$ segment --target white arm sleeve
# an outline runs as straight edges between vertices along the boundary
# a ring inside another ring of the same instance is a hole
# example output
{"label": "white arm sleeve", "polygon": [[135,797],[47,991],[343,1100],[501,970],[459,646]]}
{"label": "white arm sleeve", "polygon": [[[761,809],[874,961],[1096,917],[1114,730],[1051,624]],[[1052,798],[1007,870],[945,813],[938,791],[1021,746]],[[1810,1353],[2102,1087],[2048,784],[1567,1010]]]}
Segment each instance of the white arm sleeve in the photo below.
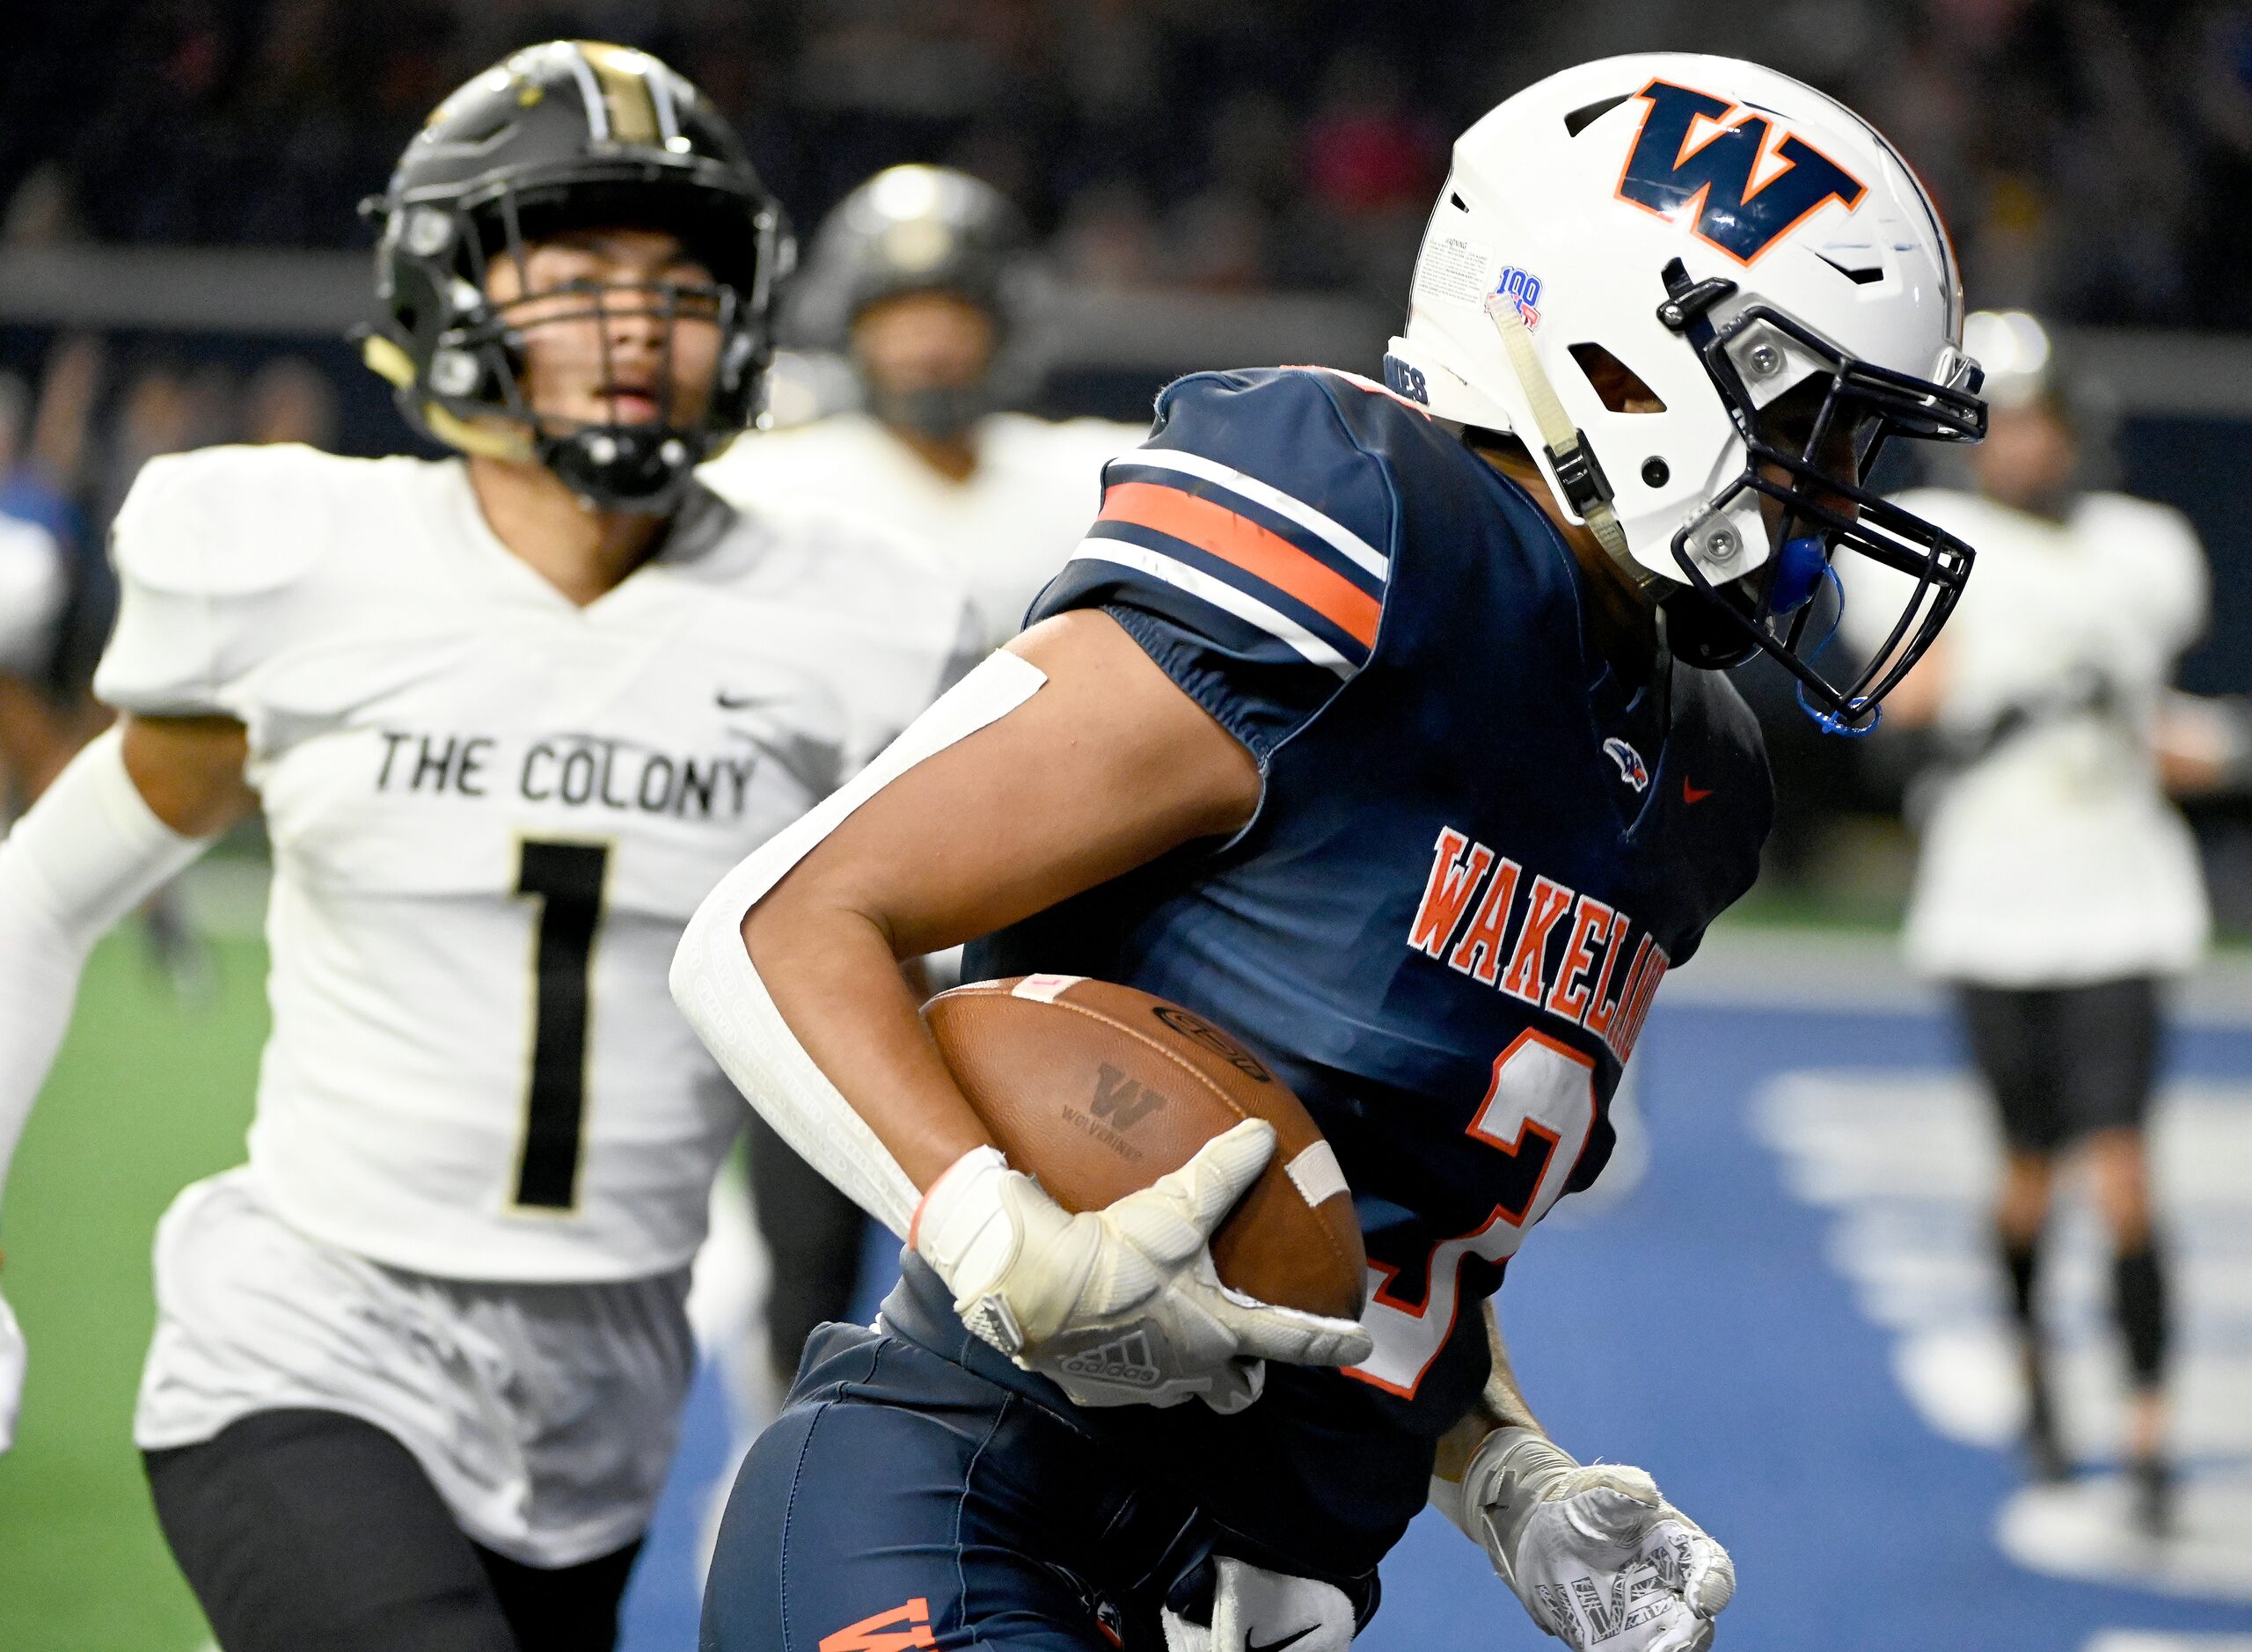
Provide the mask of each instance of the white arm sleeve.
{"label": "white arm sleeve", "polygon": [[752,1105],[807,1161],[888,1229],[903,1238],[920,1193],[858,1112],[820,1070],[786,1023],[753,967],[739,932],[744,916],[789,870],[866,800],[914,765],[1001,718],[1025,702],[1047,682],[1043,673],[1018,655],[1001,651],[990,656],[940,699],[854,779],[739,864],[703,902],[687,926],[669,973],[671,992],[695,1031]]}
{"label": "white arm sleeve", "polygon": [[69,764],[0,844],[0,1189],[26,1122],[69,1023],[80,972],[96,939],[197,856],[208,842],[181,837],[151,812],[124,768],[121,735],[114,728],[96,739]]}

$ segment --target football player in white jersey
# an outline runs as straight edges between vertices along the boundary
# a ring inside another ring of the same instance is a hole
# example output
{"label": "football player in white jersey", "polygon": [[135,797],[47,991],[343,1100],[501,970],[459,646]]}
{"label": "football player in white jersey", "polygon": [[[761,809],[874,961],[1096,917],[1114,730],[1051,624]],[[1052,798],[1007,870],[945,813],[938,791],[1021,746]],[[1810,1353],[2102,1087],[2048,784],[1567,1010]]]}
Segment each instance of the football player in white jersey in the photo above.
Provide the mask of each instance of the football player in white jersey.
{"label": "football player in white jersey", "polygon": [[2163,987],[2202,959],[2211,925],[2195,842],[2166,794],[2227,780],[2241,741],[2218,707],[2167,691],[2177,660],[2205,628],[2208,577],[2195,530],[2171,508],[2087,486],[2079,420],[2045,329],[2029,314],[1985,312],[1968,318],[1965,347],[1990,369],[1991,430],[1972,459],[1978,491],[1917,490],[1902,503],[1978,544],[1980,567],[1946,633],[1892,700],[1894,716],[1934,728],[1941,762],[1925,783],[1920,852],[1905,932],[1910,962],[1954,990],[1974,1059],[1997,1105],[2006,1152],[1994,1221],[2027,1378],[2030,1466],[2044,1480],[2071,1472],[2050,1397],[2036,1315],[2036,1263],[2055,1173],[2066,1153],[2083,1154],[2115,1250],[2112,1290],[2132,1385],[2124,1450],[2140,1524],[2161,1531],[2168,1515],[2163,1385],[2168,1330],[2162,1249],[2152,1204],[2143,1130],[2160,1056]]}
{"label": "football player in white jersey", "polygon": [[[449,98],[407,150],[384,199],[371,364],[394,381],[408,419],[464,457],[351,461],[296,447],[217,450],[151,461],[116,523],[125,606],[97,684],[122,720],[72,764],[0,851],[0,1165],[61,1037],[84,952],[106,925],[256,803],[274,840],[272,1006],[247,1165],[182,1193],[157,1237],[158,1320],[135,1422],[165,1533],[228,1652],[610,1648],[618,1597],[665,1472],[692,1353],[682,1303],[713,1172],[743,1112],[666,995],[666,964],[688,914],[720,872],[822,797],[920,710],[956,669],[969,610],[958,581],[921,552],[814,507],[731,508],[694,481],[694,467],[749,421],[766,362],[769,293],[788,255],[780,214],[708,102],[654,58],[595,43],[554,42],[518,53]],[[0,1342],[0,1418],[13,1411],[24,1353]]]}
{"label": "football player in white jersey", "polygon": [[897,165],[877,174],[837,205],[815,237],[802,289],[843,325],[866,406],[738,443],[706,471],[713,487],[739,501],[801,493],[844,499],[932,542],[967,580],[994,647],[1017,633],[1028,603],[1072,553],[1100,494],[1101,464],[1142,441],[1147,428],[1086,417],[1055,422],[1000,409],[1005,351],[1019,305],[1027,233],[1018,211],[991,186],[957,171],[926,165]]}
{"label": "football player in white jersey", "polygon": [[[847,196],[822,226],[800,290],[808,306],[845,328],[866,406],[738,442],[705,472],[722,494],[745,501],[801,494],[844,499],[934,546],[969,583],[989,646],[1014,636],[1029,603],[1073,552],[1100,495],[1101,465],[1141,442],[1144,428],[1088,418],[1051,421],[996,408],[997,362],[1011,327],[1027,233],[1016,209],[991,186],[953,169],[904,164],[882,172]],[[820,1323],[844,1317],[858,1272],[865,1223],[861,1212],[755,1115],[750,1124],[752,1206],[769,1260],[769,1296],[763,1327],[771,1392],[754,1408],[764,1411],[788,1386],[807,1335]]]}

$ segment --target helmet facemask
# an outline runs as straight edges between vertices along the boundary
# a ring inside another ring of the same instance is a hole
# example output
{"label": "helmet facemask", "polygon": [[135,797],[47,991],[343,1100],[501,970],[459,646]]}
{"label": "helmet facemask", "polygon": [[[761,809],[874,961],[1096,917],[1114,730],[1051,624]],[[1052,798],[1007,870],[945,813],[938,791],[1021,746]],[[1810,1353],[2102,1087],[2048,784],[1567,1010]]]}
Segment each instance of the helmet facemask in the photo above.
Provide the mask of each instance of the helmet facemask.
{"label": "helmet facemask", "polygon": [[[452,206],[415,205],[392,216],[398,259],[436,265],[428,282],[447,316],[430,354],[423,389],[449,425],[436,435],[473,451],[537,459],[581,495],[603,508],[662,514],[677,505],[695,468],[748,423],[767,349],[753,318],[764,317],[776,232],[771,222],[757,225],[749,245],[710,252],[692,197],[668,214],[662,185],[634,196],[577,189],[566,202],[508,186]],[[646,228],[679,236],[684,259],[717,268],[711,281],[568,280],[533,289],[531,259],[539,243],[580,228]],[[583,326],[596,340],[606,416],[574,417],[537,407],[526,384],[532,339],[543,329]],[[699,398],[687,394],[676,371],[683,328],[713,328],[716,337],[712,379]],[[638,319],[652,326],[658,341],[650,361],[628,369],[618,362],[621,327]],[[620,405],[621,383],[629,376],[654,400],[654,413],[631,418]],[[502,263],[513,268],[517,293],[495,301],[488,277]]]}
{"label": "helmet facemask", "polygon": [[[1985,429],[1978,366],[1956,351],[1941,379],[1924,380],[1854,359],[1777,308],[1756,302],[1716,327],[1709,311],[1735,289],[1725,279],[1692,284],[1678,259],[1664,271],[1669,297],[1659,316],[1693,347],[1744,443],[1744,466],[1672,540],[1673,560],[1724,632],[1734,632],[1744,649],[1772,655],[1797,680],[1802,704],[1833,732],[1864,733],[1875,723],[1875,704],[1911,670],[1944,625],[1968,577],[1974,554],[1966,543],[1862,485],[1891,437],[1975,442]],[[1863,555],[1915,581],[1914,591],[1886,639],[1858,672],[1833,680],[1815,664],[1827,630],[1805,647],[1827,586],[1833,610],[1824,620],[1832,628],[1842,596],[1832,571],[1840,552]],[[1748,497],[1770,501],[1772,554],[1740,580],[1715,581],[1710,574],[1743,552],[1729,515]]]}
{"label": "helmet facemask", "polygon": [[[692,84],[648,55],[600,41],[553,40],[519,50],[450,94],[403,151],[385,193],[362,206],[384,226],[376,257],[377,318],[360,334],[367,364],[391,383],[408,422],[439,442],[479,457],[544,464],[596,508],[663,514],[684,497],[694,469],[753,420],[771,350],[771,299],[794,258],[786,220],[721,116]],[[588,271],[540,269],[546,290],[530,290],[540,243],[591,231],[669,235],[710,279],[680,281],[662,261],[596,260],[583,283],[555,279]],[[567,406],[525,381],[528,368],[545,380],[551,329],[571,326],[594,334]],[[687,335],[706,326],[717,332],[710,386],[677,384]],[[620,363],[618,341],[640,330],[654,339],[653,362]],[[607,405],[576,393],[598,372]]]}

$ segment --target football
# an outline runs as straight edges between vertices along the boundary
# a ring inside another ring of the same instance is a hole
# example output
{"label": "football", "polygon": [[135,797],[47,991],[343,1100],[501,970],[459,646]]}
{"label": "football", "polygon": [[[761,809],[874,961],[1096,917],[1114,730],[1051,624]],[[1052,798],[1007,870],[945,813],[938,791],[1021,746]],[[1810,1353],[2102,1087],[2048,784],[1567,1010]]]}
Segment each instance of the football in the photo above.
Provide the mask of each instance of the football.
{"label": "football", "polygon": [[1072,1212],[1101,1208],[1184,1164],[1205,1143],[1248,1117],[1268,1120],[1278,1137],[1276,1155],[1215,1234],[1211,1248],[1222,1283],[1263,1303],[1355,1319],[1364,1306],[1365,1254],[1350,1195],[1334,1153],[1304,1107],[1274,1072],[1225,1031],[1184,1008],[1126,986],[1081,977],[1036,975],[961,986],[932,998],[923,1015],[950,1071],[1012,1164],[1035,1176],[1051,1197]]}

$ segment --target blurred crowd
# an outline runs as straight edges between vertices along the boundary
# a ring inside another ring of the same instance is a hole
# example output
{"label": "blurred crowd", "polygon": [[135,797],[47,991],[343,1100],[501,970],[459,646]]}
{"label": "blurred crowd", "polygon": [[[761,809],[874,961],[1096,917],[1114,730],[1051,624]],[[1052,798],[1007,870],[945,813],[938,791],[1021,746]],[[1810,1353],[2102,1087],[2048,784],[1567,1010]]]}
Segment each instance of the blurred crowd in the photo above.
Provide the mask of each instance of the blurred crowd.
{"label": "blurred crowd", "polygon": [[767,179],[807,223],[879,166],[904,159],[947,160],[983,176],[1024,202],[1066,278],[1109,285],[1357,289],[1393,304],[1453,132],[1515,88],[1564,62],[1632,48],[1694,48],[1752,55],[1839,92],[1893,136],[1944,201],[1981,303],[2032,305],[2068,322],[2234,325],[2252,280],[2239,217],[2204,209],[2252,182],[2252,4],[2241,0],[405,0],[378,8],[327,0],[34,0],[0,70],[0,234],[10,240],[360,245],[353,211],[439,96],[518,43],[565,33],[616,39],[656,50],[703,84],[742,128]]}
{"label": "blurred crowd", "polygon": [[[2241,328],[2252,303],[2251,220],[2205,207],[2252,188],[2252,0],[31,0],[0,72],[0,243],[366,246],[371,235],[355,214],[433,104],[468,76],[525,41],[572,34],[645,46],[694,77],[728,113],[803,232],[878,168],[905,159],[947,161],[990,179],[1025,208],[1056,278],[1095,289],[1343,292],[1393,315],[1452,134],[1513,90],[1562,64],[1631,49],[1701,48],[1758,57],[1836,91],[1891,135],[1944,203],[1978,306],[2029,306],[2063,322]],[[0,513],[41,521],[74,559],[81,595],[56,686],[88,673],[107,619],[103,535],[116,502],[146,457],[222,440],[302,440],[346,451],[391,450],[405,440],[378,386],[339,341],[58,334],[0,323]],[[1883,758],[1810,740],[1783,697],[1772,723],[1795,776],[1773,854],[1780,870],[1829,859],[1839,799],[1880,812],[1897,805],[1898,778]],[[2162,497],[2223,485],[2195,455],[2155,440],[2137,451]],[[2183,498],[2222,567],[2242,556],[2232,501]],[[2239,874],[2220,879],[2225,911],[2252,914],[2252,830]],[[2242,638],[2252,623],[2223,581],[2215,637]],[[1109,411],[1128,415],[1150,391],[1137,380]],[[2235,665],[2200,687],[2247,687]]]}
{"label": "blurred crowd", "polygon": [[159,350],[126,349],[91,335],[64,335],[39,361],[36,391],[26,377],[0,369],[0,515],[33,523],[48,532],[69,568],[70,601],[45,687],[65,700],[81,692],[108,630],[115,594],[105,550],[106,526],[143,464],[152,456],[223,442],[300,442],[327,448],[336,444],[337,399],[333,374],[303,355],[279,352],[244,365],[216,358],[193,360]]}

